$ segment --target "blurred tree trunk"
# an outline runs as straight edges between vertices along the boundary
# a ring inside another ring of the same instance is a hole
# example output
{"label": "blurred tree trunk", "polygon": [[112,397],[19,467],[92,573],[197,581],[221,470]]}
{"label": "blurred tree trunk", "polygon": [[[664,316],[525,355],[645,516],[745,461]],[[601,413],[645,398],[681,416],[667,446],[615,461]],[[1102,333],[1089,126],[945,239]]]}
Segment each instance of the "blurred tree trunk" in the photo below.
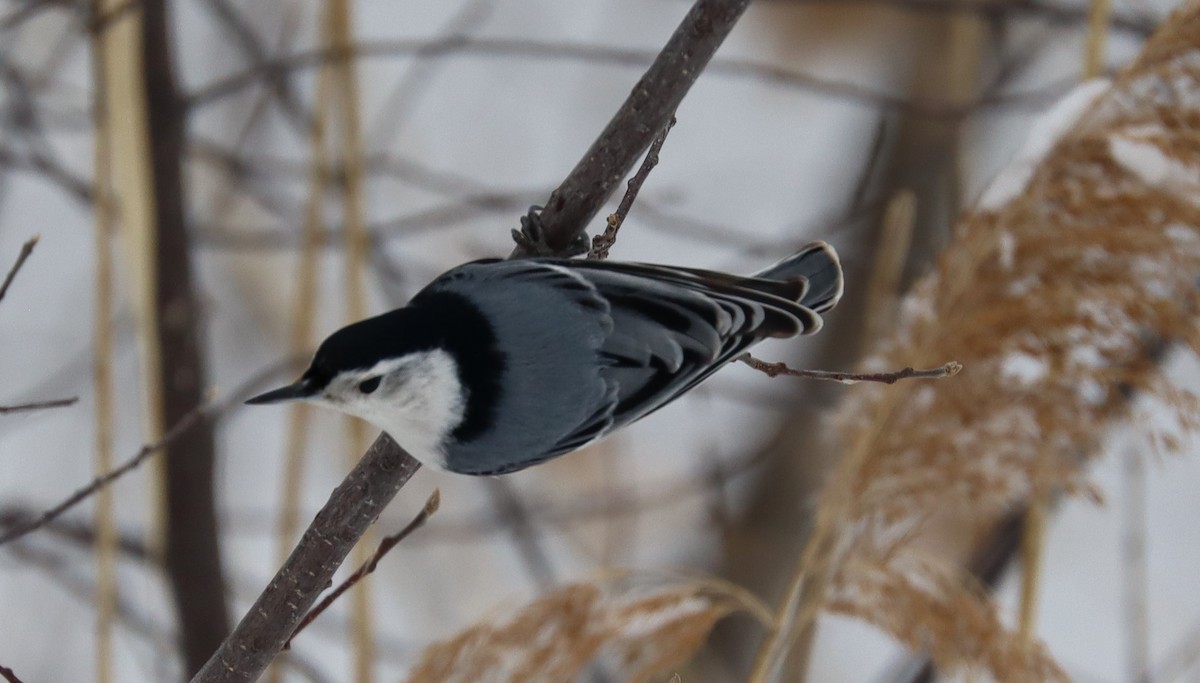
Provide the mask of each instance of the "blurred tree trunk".
{"label": "blurred tree trunk", "polygon": [[[172,66],[170,34],[165,0],[148,0],[143,3],[143,52],[156,230],[158,330],[161,368],[163,372],[162,413],[165,425],[173,425],[204,401],[205,361],[202,350],[202,323],[193,281],[182,174],[185,140],[185,109],[177,92]],[[212,420],[204,416],[185,435],[171,443],[166,463],[166,528],[165,561],[178,615],[187,673],[198,671],[228,633],[229,623],[221,565],[213,487],[214,469],[214,444]]]}

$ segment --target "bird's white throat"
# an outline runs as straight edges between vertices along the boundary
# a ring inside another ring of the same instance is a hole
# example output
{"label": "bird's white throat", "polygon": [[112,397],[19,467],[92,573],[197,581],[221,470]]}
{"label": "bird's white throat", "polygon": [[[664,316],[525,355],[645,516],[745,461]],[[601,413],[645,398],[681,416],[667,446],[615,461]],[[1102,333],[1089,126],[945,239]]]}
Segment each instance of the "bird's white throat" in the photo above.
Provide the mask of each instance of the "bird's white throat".
{"label": "bird's white throat", "polygon": [[345,403],[333,404],[335,408],[363,419],[386,432],[401,446],[424,464],[441,469],[446,467],[445,442],[464,417],[465,399],[455,360],[445,350],[433,349],[383,361],[361,374],[360,378],[383,377],[380,388],[368,395],[354,395],[355,389],[347,389]]}

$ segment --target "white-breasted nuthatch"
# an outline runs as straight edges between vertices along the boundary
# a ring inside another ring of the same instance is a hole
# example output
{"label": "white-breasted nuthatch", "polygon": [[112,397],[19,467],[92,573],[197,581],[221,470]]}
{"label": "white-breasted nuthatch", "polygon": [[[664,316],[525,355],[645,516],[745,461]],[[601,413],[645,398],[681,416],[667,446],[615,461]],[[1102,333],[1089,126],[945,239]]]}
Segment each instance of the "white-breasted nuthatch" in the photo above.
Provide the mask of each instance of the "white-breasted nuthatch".
{"label": "white-breasted nuthatch", "polygon": [[547,258],[475,261],[447,271],[419,292],[407,306],[342,328],[323,341],[306,373],[295,383],[248,400],[255,405],[301,399],[364,419],[386,432],[422,463],[474,476],[513,472],[582,447],[663,407],[761,340],[816,333],[823,323],[820,314],[836,305],[842,293],[842,271],[834,249],[816,241],[770,268],[748,277],[688,268],[608,261]]}

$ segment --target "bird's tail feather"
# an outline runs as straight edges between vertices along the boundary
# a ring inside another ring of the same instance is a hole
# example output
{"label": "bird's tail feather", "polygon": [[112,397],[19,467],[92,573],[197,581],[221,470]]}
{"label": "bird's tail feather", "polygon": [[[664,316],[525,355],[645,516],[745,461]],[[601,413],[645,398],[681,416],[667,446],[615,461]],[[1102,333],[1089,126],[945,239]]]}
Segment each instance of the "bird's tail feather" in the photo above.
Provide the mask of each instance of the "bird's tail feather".
{"label": "bird's tail feather", "polygon": [[808,286],[798,302],[818,312],[823,312],[832,308],[837,304],[843,294],[843,279],[842,270],[838,256],[833,247],[825,242],[818,241],[810,243],[794,254],[758,273],[754,277],[766,279],[790,281],[802,277],[807,280]]}

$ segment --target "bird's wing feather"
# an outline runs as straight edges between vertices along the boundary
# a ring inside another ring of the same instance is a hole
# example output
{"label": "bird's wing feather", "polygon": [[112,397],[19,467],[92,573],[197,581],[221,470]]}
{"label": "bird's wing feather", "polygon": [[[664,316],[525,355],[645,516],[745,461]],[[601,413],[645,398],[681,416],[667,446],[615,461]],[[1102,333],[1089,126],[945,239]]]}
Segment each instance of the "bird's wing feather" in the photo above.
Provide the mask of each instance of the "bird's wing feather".
{"label": "bird's wing feather", "polygon": [[657,410],[704,379],[752,345],[766,337],[794,335],[821,327],[820,315],[798,303],[808,288],[803,278],[790,281],[746,278],[700,270],[608,261],[562,261],[555,264],[584,278],[608,304],[613,327],[599,350],[605,377],[614,381],[618,392],[609,427],[598,435],[634,421]]}
{"label": "bird's wing feather", "polygon": [[683,288],[710,297],[750,304],[765,314],[763,320],[748,321],[755,327],[764,322],[767,326],[759,331],[763,336],[789,337],[798,334],[810,334],[819,330],[823,321],[810,307],[801,303],[809,289],[808,281],[802,277],[784,280],[755,277],[743,277],[715,271],[671,266],[594,260],[590,261],[568,261],[570,268],[591,280],[603,280],[605,275],[656,282]]}

